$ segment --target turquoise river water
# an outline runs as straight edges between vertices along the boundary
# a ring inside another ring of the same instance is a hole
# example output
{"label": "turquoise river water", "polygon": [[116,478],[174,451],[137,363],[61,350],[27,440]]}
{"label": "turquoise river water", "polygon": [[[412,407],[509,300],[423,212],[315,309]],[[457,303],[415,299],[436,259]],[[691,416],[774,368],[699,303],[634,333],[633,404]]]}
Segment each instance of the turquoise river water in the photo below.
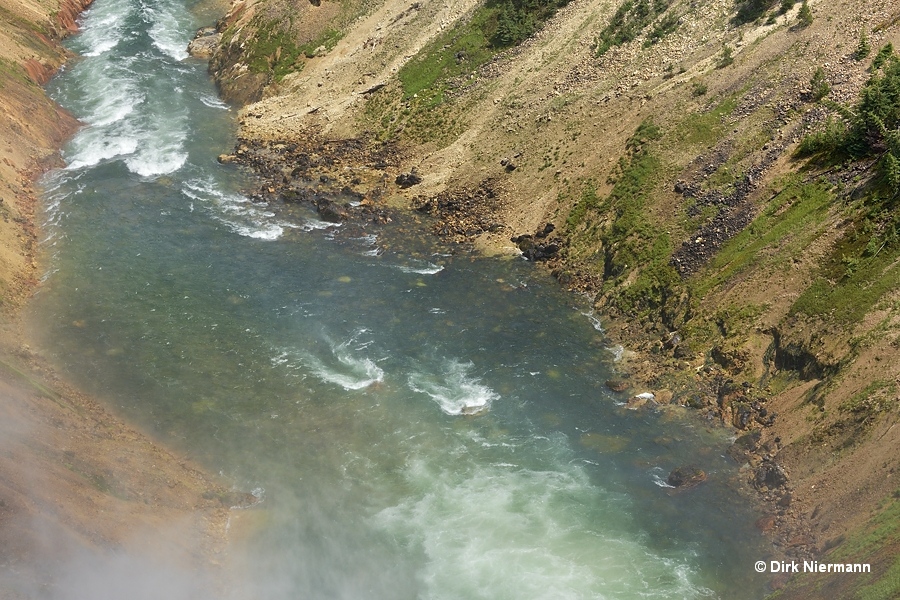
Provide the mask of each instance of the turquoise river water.
{"label": "turquoise river water", "polygon": [[[452,255],[409,232],[329,226],[303,207],[256,205],[240,193],[243,174],[214,160],[233,146],[234,112],[218,100],[203,62],[188,58],[184,49],[195,29],[216,16],[178,0],[96,0],[69,46],[80,55],[49,85],[50,94],[86,124],[63,151],[68,166],[44,178],[46,275],[34,302],[32,318],[46,353],[77,384],[236,487],[260,496],[258,527],[232,550],[242,566],[233,570],[235,598],[503,600],[629,598],[759,598],[764,592],[752,562],[764,557],[765,545],[751,525],[756,516],[731,489],[738,467],[723,456],[729,434],[668,411],[628,411],[602,383],[612,374],[614,357],[588,308],[521,259],[480,259]],[[663,482],[672,467],[694,463],[711,474],[708,483],[674,494]]]}

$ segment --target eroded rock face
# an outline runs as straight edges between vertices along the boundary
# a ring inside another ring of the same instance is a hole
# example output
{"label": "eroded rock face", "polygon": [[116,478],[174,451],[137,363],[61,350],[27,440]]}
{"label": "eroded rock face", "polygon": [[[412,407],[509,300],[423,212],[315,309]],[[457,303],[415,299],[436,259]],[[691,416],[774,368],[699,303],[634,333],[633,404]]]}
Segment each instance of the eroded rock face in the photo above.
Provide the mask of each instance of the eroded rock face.
{"label": "eroded rock face", "polygon": [[214,27],[204,27],[199,30],[192,41],[189,44],[187,50],[190,55],[196,58],[207,59],[211,58],[220,45],[222,36]]}

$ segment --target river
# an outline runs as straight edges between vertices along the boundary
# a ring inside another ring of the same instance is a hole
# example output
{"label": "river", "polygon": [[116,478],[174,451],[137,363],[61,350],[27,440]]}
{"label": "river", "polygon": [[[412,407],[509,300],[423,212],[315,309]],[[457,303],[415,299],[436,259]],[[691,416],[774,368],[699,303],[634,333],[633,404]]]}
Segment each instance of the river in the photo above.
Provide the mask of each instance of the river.
{"label": "river", "polygon": [[[184,50],[195,29],[217,15],[179,0],[96,0],[69,46],[80,55],[47,87],[52,96],[86,124],[62,152],[68,166],[44,177],[44,241],[47,270],[30,313],[42,349],[67,377],[172,447],[188,454],[240,490],[253,490],[259,500],[249,532],[233,543],[234,598],[415,599],[759,598],[763,582],[752,571],[766,546],[751,525],[757,517],[733,488],[739,468],[724,456],[729,431],[707,428],[680,409],[630,411],[603,385],[613,372],[615,355],[588,306],[521,259],[491,259],[449,254],[425,236],[386,227],[363,229],[327,225],[305,207],[256,205],[240,192],[247,175],[214,159],[234,145],[234,111],[219,101],[203,62],[189,58]],[[709,481],[678,494],[664,484],[669,470],[689,463],[707,471]]]}

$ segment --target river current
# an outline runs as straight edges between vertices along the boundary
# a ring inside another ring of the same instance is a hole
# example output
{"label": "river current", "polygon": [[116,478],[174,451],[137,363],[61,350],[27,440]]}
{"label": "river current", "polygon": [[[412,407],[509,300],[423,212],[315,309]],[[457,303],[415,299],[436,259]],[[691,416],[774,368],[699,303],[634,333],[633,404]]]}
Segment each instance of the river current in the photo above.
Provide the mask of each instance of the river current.
{"label": "river current", "polygon": [[[731,489],[739,468],[723,455],[729,432],[706,428],[679,409],[631,411],[602,383],[613,374],[615,356],[590,310],[522,259],[483,259],[451,254],[422,237],[384,227],[360,230],[326,224],[302,207],[257,205],[240,192],[246,176],[214,159],[233,146],[234,112],[218,99],[203,62],[188,58],[185,48],[195,29],[217,15],[179,0],[96,0],[69,46],[80,55],[48,86],[52,96],[86,124],[63,151],[67,165],[44,178],[46,272],[31,312],[44,351],[77,384],[240,490],[253,490],[260,499],[249,527],[234,544],[233,598],[502,600],[628,598],[760,598],[763,582],[752,570],[766,548],[751,526],[756,516]],[[709,481],[677,494],[664,483],[669,470],[689,463],[706,470]]]}

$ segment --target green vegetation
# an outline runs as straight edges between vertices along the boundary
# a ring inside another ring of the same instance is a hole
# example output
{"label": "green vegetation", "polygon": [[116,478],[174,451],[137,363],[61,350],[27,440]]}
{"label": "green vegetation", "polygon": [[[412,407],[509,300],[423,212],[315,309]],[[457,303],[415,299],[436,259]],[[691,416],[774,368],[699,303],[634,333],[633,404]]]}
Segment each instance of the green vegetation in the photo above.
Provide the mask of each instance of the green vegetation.
{"label": "green vegetation", "polygon": [[657,21],[653,28],[648,35],[644,43],[645,49],[658,42],[667,35],[674,32],[679,26],[681,17],[673,11],[664,15],[661,19]]}
{"label": "green vegetation", "polygon": [[590,248],[600,244],[600,251],[590,260],[601,261],[595,266],[603,275],[604,282],[603,291],[609,296],[611,304],[624,314],[633,315],[659,313],[672,298],[677,298],[680,293],[681,279],[669,263],[672,251],[672,243],[667,233],[659,230],[650,219],[645,209],[652,194],[661,179],[661,162],[652,150],[654,143],[662,137],[662,130],[649,119],[640,125],[626,145],[626,154],[620,159],[617,174],[609,180],[613,186],[608,195],[602,198],[597,194],[596,185],[590,181],[585,183],[579,201],[568,215],[567,226],[574,244],[573,253],[584,247]]}
{"label": "green vegetation", "polygon": [[426,95],[429,99],[428,104],[433,106],[444,101],[447,83],[452,80],[471,73],[491,59],[497,52],[520,43],[529,37],[561,7],[566,5],[569,0],[489,0],[485,4],[476,9],[469,21],[460,22],[437,38],[414,58],[403,66],[398,74],[406,99],[418,95]]}
{"label": "green vegetation", "polygon": [[816,101],[820,101],[830,93],[831,89],[824,71],[821,67],[818,67],[811,78],[810,82],[812,98]]}
{"label": "green vegetation", "polygon": [[860,61],[868,57],[871,52],[871,46],[864,28],[860,33],[859,41],[854,56],[856,60]]}
{"label": "green vegetation", "polygon": [[[271,73],[276,82],[282,80],[287,74],[301,70],[304,66],[301,57],[312,58],[318,48],[332,49],[342,37],[342,33],[332,29],[326,30],[319,37],[304,44],[296,44],[294,35],[278,21],[265,21],[255,20],[254,25],[257,29],[257,33],[251,37],[252,42],[245,52],[246,61],[251,70],[258,73]],[[228,38],[234,33],[226,32]]]}
{"label": "green vegetation", "polygon": [[729,46],[723,46],[722,52],[716,65],[716,69],[721,69],[731,65],[734,61],[733,54],[733,49]]}
{"label": "green vegetation", "polygon": [[872,382],[859,392],[840,405],[839,410],[845,413],[851,413],[858,420],[864,420],[883,412],[892,406],[897,389],[897,385],[891,381],[876,380]]}
{"label": "green vegetation", "polygon": [[801,7],[798,13],[798,19],[800,27],[805,27],[811,25],[813,21],[813,16],[810,8],[808,4],[807,0],[803,0]]}
{"label": "green vegetation", "polygon": [[763,17],[779,0],[739,0],[737,3],[737,12],[732,21],[735,25],[739,25],[756,21]]}
{"label": "green vegetation", "polygon": [[788,12],[795,5],[797,0],[782,0],[781,5],[779,9],[779,14],[784,14]]}
{"label": "green vegetation", "polygon": [[[600,32],[595,41],[595,52],[597,56],[601,56],[613,47],[627,43],[637,38],[650,24],[667,10],[671,4],[671,0],[626,0],[617,10],[611,18],[607,26]],[[678,27],[678,17],[671,15],[658,22],[649,36],[647,45],[654,43]]]}
{"label": "green vegetation", "polygon": [[566,5],[569,0],[487,0],[485,8],[491,16],[486,22],[488,26],[485,32],[493,48],[499,49],[517,45],[533,35],[545,21],[554,15],[558,8]]}
{"label": "green vegetation", "polygon": [[[821,317],[843,326],[851,325],[861,320],[885,294],[896,288],[900,279],[900,267],[895,263],[899,253],[895,240],[893,247],[887,250],[881,245],[877,255],[868,255],[865,250],[857,254],[846,254],[840,257],[834,256],[822,269],[834,268],[836,261],[843,266],[844,274],[836,281],[822,274],[813,283],[795,302],[791,308],[790,313]],[[896,230],[893,237],[896,241]]]}
{"label": "green vegetation", "polygon": [[[703,112],[698,112],[690,115],[677,126],[678,139],[689,145],[709,145],[719,140],[725,131],[725,126],[722,118],[732,113],[737,105],[736,97],[731,97],[724,100],[710,110]],[[706,93],[705,84],[700,84],[700,94],[696,86],[692,92],[695,97]]]}
{"label": "green vegetation", "polygon": [[841,573],[826,575],[810,573],[801,575],[792,580],[784,590],[771,596],[774,600],[782,595],[793,598],[809,598],[818,597],[851,598],[862,600],[891,600],[900,597],[900,488],[882,501],[877,514],[864,526],[851,534],[823,557],[819,562],[840,563],[869,563],[872,568],[872,573],[848,575]]}
{"label": "green vegetation", "polygon": [[830,102],[829,107],[840,115],[841,120],[831,119],[821,128],[803,140],[798,149],[798,156],[811,156],[822,161],[838,162],[847,158],[855,159],[874,158],[877,162],[877,170],[881,178],[881,182],[894,203],[900,194],[900,59],[889,44],[880,50],[873,64],[874,72],[861,92],[859,101],[853,109]]}
{"label": "green vegetation", "polygon": [[804,250],[817,233],[818,225],[834,201],[834,197],[827,185],[820,183],[803,183],[798,177],[792,177],[781,183],[783,189],[767,205],[761,214],[745,229],[726,242],[710,263],[706,276],[692,282],[692,293],[697,297],[702,297],[715,287],[729,280],[746,268],[758,263],[761,251],[779,241],[785,243],[779,256],[784,260],[789,260],[791,256]]}

